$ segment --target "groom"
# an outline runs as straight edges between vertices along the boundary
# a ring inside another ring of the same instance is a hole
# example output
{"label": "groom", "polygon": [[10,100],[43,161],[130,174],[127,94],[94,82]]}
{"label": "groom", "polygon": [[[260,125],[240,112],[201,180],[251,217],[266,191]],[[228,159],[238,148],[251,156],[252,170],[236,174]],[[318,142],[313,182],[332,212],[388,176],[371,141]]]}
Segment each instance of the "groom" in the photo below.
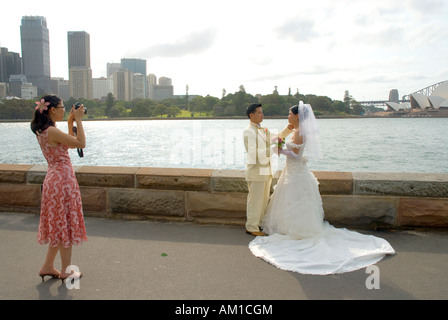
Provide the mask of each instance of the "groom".
{"label": "groom", "polygon": [[[256,236],[266,236],[266,234],[260,231],[259,227],[262,222],[270,196],[270,192],[273,175],[273,170],[271,166],[271,151],[270,147],[271,139],[271,134],[268,129],[261,126],[264,117],[261,104],[251,104],[247,109],[246,113],[251,122],[244,132],[244,143],[247,154],[246,179],[248,186],[247,210],[246,233]],[[289,126],[278,135],[285,139],[292,131],[293,127]]]}

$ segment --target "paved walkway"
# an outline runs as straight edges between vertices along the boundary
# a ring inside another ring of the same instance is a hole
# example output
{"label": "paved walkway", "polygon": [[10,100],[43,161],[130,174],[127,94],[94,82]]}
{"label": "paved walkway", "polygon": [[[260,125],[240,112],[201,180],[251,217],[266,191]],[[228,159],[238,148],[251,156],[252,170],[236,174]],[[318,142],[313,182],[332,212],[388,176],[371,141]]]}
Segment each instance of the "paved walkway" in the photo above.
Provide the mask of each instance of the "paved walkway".
{"label": "paved walkway", "polygon": [[[84,273],[79,289],[69,289],[59,281],[49,279],[42,283],[37,273],[44,259],[47,247],[36,244],[38,216],[20,213],[0,213],[0,299],[90,299],[201,300],[269,300],[324,299],[448,299],[448,231],[360,231],[387,239],[396,251],[396,255],[387,257],[377,264],[380,277],[380,289],[369,289],[365,286],[368,275],[365,269],[340,275],[314,276],[283,271],[253,256],[247,247],[252,238],[240,227],[200,225],[185,223],[168,223],[144,221],[121,221],[87,217],[86,222],[89,241],[73,249],[73,263]],[[59,257],[56,266],[60,266]]]}

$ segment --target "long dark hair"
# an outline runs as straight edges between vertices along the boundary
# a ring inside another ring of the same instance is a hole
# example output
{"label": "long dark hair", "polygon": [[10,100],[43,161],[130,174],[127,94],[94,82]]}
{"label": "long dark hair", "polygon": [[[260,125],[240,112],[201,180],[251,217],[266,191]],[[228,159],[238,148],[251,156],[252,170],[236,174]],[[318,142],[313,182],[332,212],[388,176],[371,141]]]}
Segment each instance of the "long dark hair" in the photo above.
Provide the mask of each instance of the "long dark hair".
{"label": "long dark hair", "polygon": [[47,110],[40,111],[39,108],[35,110],[33,119],[31,123],[31,129],[34,134],[38,135],[44,131],[49,127],[55,125],[51,119],[49,115],[50,109],[58,106],[62,99],[55,95],[47,95],[41,98],[47,103],[49,103]]}

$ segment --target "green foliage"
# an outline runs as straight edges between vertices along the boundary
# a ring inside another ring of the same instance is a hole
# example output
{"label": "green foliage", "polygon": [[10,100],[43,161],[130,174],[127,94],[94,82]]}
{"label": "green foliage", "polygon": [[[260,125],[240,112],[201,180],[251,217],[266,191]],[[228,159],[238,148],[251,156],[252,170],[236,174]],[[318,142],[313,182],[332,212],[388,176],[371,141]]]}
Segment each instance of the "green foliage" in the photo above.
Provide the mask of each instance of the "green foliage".
{"label": "green foliage", "polygon": [[[263,113],[267,116],[287,116],[291,106],[296,105],[301,101],[312,105],[316,115],[343,115],[350,114],[363,115],[365,110],[358,102],[351,97],[347,90],[344,94],[344,101],[332,100],[328,97],[310,94],[304,95],[298,92],[292,94],[290,89],[287,95],[280,95],[276,87],[271,94],[260,96],[254,96],[246,92],[242,84],[237,92],[227,94],[224,88],[222,98],[210,96],[196,96],[187,103],[185,97],[167,99],[162,101],[155,101],[148,99],[135,99],[131,101],[117,101],[110,92],[105,101],[80,99],[76,100],[72,98],[64,101],[67,110],[77,102],[83,103],[88,110],[87,117],[92,119],[99,118],[125,118],[129,117],[138,118],[163,117],[215,116],[220,117],[246,117],[246,107],[253,103],[261,103],[263,107]],[[13,99],[0,101],[0,119],[32,119],[34,111],[34,100]]]}
{"label": "green foliage", "polygon": [[16,119],[31,120],[33,117],[35,109],[34,108],[36,103],[32,100],[11,99],[13,100],[6,100],[0,103],[0,119]]}

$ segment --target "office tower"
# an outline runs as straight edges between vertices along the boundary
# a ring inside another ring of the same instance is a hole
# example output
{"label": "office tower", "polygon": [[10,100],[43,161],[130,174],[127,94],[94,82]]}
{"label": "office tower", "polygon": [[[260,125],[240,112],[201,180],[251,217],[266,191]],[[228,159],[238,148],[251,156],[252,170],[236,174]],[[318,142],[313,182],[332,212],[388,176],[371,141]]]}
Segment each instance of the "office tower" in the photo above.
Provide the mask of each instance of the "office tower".
{"label": "office tower", "polygon": [[107,63],[107,78],[112,78],[114,73],[120,70],[121,68],[121,63]]}
{"label": "office tower", "polygon": [[49,33],[47,26],[46,18],[39,16],[23,16],[20,29],[21,33],[22,60],[23,66],[23,73],[32,84],[38,87],[38,95],[51,92],[50,87],[50,81],[51,77],[50,66]]}
{"label": "office tower", "polygon": [[93,89],[92,72],[90,62],[90,35],[84,31],[69,31],[67,36],[68,44],[68,56],[70,96],[76,99],[84,98],[85,99],[93,99]]}
{"label": "office tower", "polygon": [[157,83],[157,76],[153,74],[149,74],[147,78],[149,80],[147,81],[149,85],[156,85]]}
{"label": "office tower", "polygon": [[71,67],[69,73],[69,92],[70,96],[76,99],[85,98],[83,99],[93,100],[93,89],[92,70],[87,67]]}
{"label": "office tower", "polygon": [[87,32],[83,31],[68,31],[68,57],[69,69],[72,67],[86,67],[91,68],[90,53],[90,36]]}
{"label": "office tower", "polygon": [[146,78],[143,74],[139,73],[134,73],[133,76],[132,96],[132,99],[136,99],[139,98],[143,99],[146,98]]}
{"label": "office tower", "polygon": [[38,96],[38,88],[30,83],[26,83],[21,86],[21,98],[24,99],[28,99],[26,100],[32,99]]}
{"label": "office tower", "polygon": [[130,101],[132,98],[133,77],[133,73],[126,69],[122,69],[114,73],[113,78],[114,87],[114,91],[116,99],[120,101]]}
{"label": "office tower", "polygon": [[14,52],[9,52],[7,48],[0,48],[0,82],[7,83],[11,75],[17,75],[22,74],[22,60],[19,54]]}
{"label": "office tower", "polygon": [[[173,90],[172,81],[170,78],[162,77],[160,78],[159,79],[159,84],[151,83],[149,87],[149,97],[150,99],[158,101],[173,98]],[[156,79],[155,76],[151,79]]]}
{"label": "office tower", "polygon": [[51,86],[52,92],[56,94],[61,98],[64,100],[68,100],[70,96],[69,95],[69,81],[59,77],[52,77],[51,80]]}
{"label": "office tower", "polygon": [[[146,76],[146,64],[147,64],[146,60],[142,59],[127,58],[123,58],[122,60],[121,58],[121,67],[128,70],[132,73],[137,74],[142,74],[144,78],[144,94],[143,98],[146,98],[148,90],[147,91]],[[132,89],[135,90],[141,90],[139,89]]]}
{"label": "office tower", "polygon": [[9,87],[8,83],[4,83],[0,82],[0,98],[7,96],[9,91]]}
{"label": "office tower", "polygon": [[123,58],[125,59],[121,59],[121,67],[130,71],[133,73],[140,73],[144,75],[146,75],[146,60],[142,59],[135,59]]}
{"label": "office tower", "polygon": [[13,96],[20,98],[22,98],[21,87],[26,84],[27,84],[27,79],[25,75],[19,74],[21,75],[11,75],[9,80],[10,88],[10,94]]}
{"label": "office tower", "polygon": [[113,93],[113,88],[114,84],[112,79],[101,77],[102,78],[97,78],[93,79],[93,98],[96,99],[102,100],[106,99],[109,93]]}
{"label": "office tower", "polygon": [[390,91],[389,95],[389,99],[388,101],[392,102],[399,103],[399,94],[397,89],[393,89],[391,90]]}

